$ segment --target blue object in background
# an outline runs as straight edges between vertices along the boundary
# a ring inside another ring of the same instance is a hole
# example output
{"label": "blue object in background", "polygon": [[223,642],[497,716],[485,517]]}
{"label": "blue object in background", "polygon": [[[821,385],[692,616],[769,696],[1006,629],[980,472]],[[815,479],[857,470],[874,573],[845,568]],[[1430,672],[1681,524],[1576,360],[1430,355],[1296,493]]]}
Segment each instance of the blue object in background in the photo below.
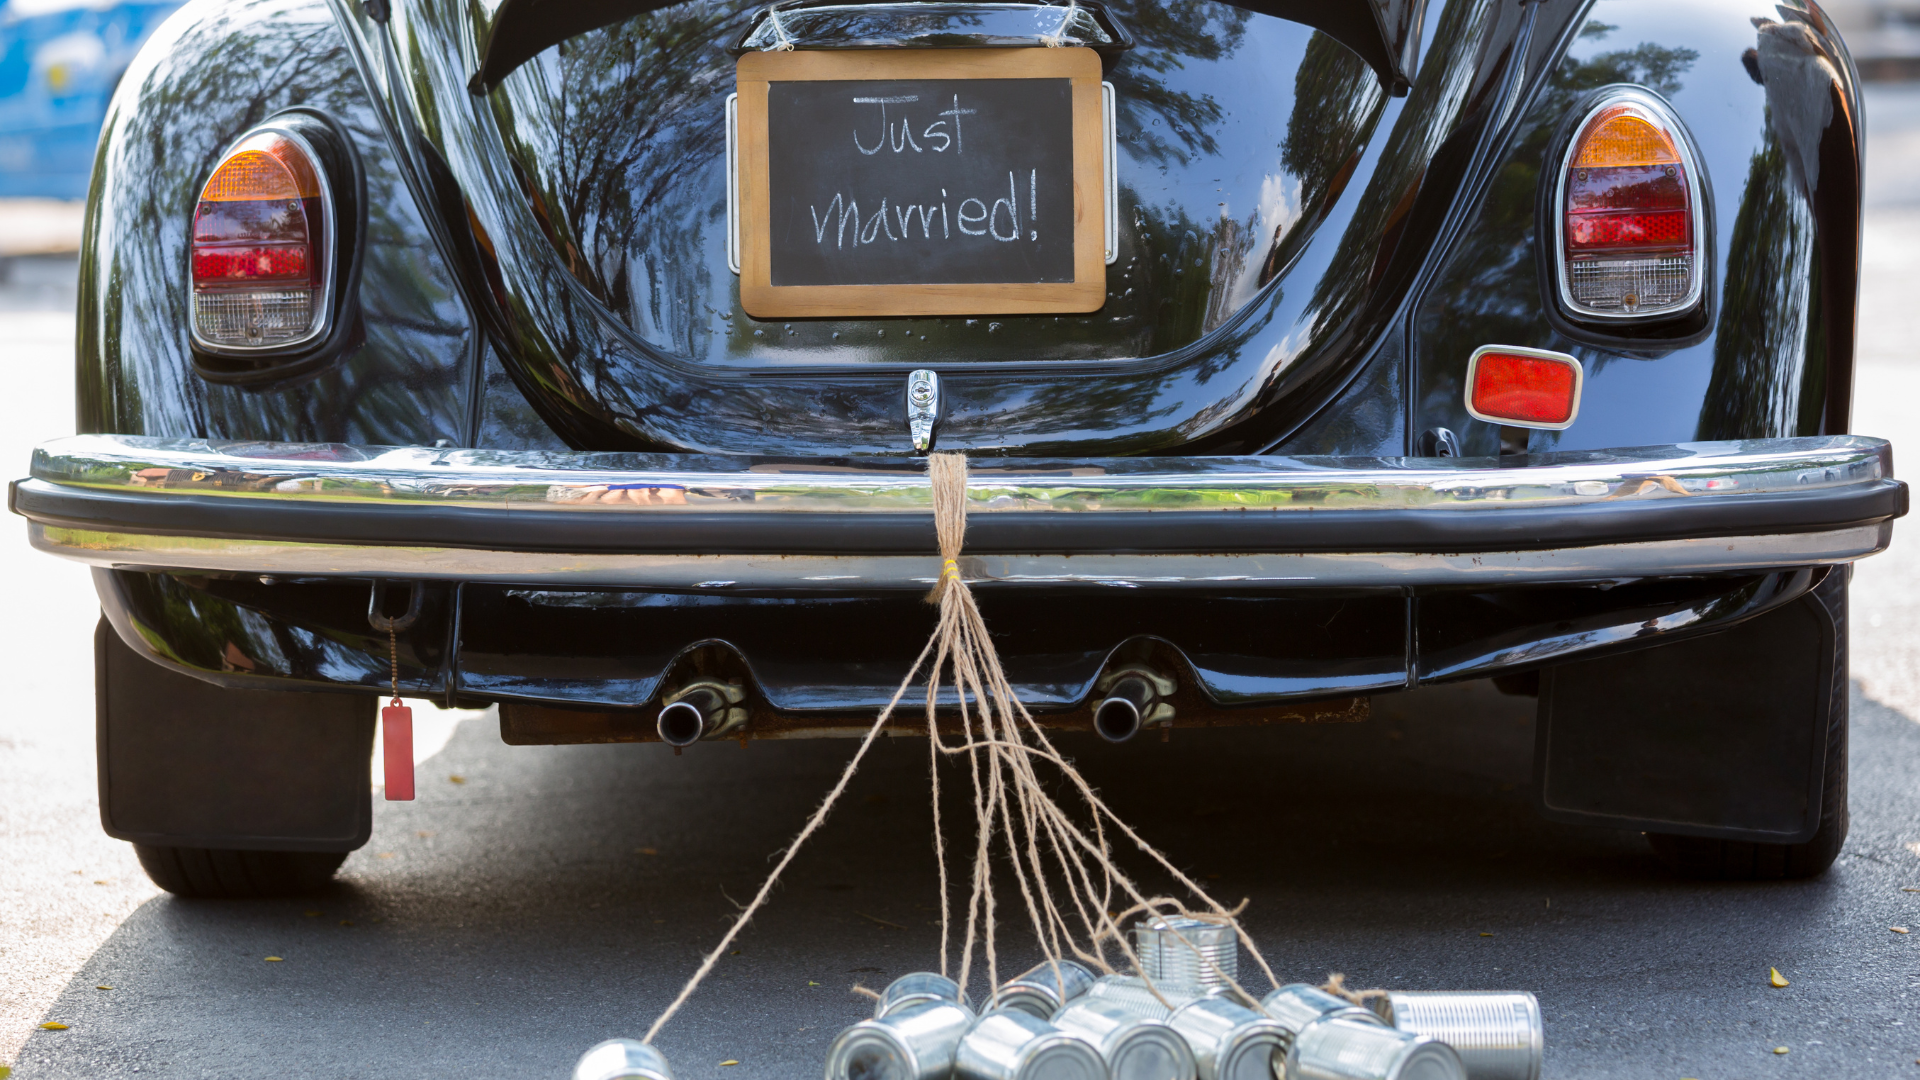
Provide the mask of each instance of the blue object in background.
{"label": "blue object in background", "polygon": [[180,0],[153,2],[116,2],[112,0],[5,0],[0,3],[0,197],[36,196],[78,200],[86,196],[94,153],[107,105],[124,71],[147,36],[180,5]]}

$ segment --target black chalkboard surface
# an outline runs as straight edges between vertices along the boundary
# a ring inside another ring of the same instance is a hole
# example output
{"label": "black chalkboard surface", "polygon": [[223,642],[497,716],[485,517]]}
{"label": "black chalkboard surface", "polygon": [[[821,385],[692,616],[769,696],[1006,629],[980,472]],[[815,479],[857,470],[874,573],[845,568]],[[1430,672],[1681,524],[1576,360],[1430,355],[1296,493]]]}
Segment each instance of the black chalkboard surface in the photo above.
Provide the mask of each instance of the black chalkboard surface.
{"label": "black chalkboard surface", "polygon": [[1070,80],[1054,78],[885,81],[774,81],[768,95],[771,277],[774,285],[1069,282],[1073,281],[1072,94]]}
{"label": "black chalkboard surface", "polygon": [[738,219],[742,306],[755,318],[1082,312],[1097,310],[1105,300],[1105,170],[1099,57],[1089,49],[827,50],[750,53],[738,61]]}

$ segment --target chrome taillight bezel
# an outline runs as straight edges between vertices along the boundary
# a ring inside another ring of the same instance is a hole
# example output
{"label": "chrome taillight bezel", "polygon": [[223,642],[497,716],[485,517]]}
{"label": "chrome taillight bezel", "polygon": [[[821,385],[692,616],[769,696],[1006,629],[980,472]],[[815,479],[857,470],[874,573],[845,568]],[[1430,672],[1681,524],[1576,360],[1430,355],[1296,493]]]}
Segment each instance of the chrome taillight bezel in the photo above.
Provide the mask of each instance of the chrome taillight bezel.
{"label": "chrome taillight bezel", "polygon": [[[1559,303],[1566,315],[1578,320],[1623,325],[1665,322],[1688,315],[1701,307],[1705,293],[1709,249],[1705,191],[1706,180],[1692,136],[1669,103],[1659,95],[1643,86],[1624,84],[1600,88],[1587,98],[1587,105],[1568,130],[1554,177],[1552,212],[1549,224],[1553,237],[1552,273]],[[1576,299],[1571,290],[1566,234],[1567,194],[1573,160],[1581,145],[1581,137],[1599,113],[1622,104],[1640,108],[1671,135],[1686,173],[1691,236],[1690,285],[1680,300],[1651,310],[1624,311],[1590,306]]]}
{"label": "chrome taillight bezel", "polygon": [[194,348],[209,355],[233,357],[260,357],[298,352],[327,337],[333,326],[336,284],[342,260],[338,218],[332,177],[328,173],[323,155],[310,139],[290,125],[270,121],[248,129],[230,143],[200,185],[194,204],[197,215],[200,198],[215,175],[234,157],[248,140],[269,133],[291,141],[306,157],[318,181],[322,233],[316,245],[310,236],[308,245],[319,254],[322,276],[314,300],[318,312],[305,335],[259,345],[239,345],[213,342],[202,335],[196,308],[198,292],[194,287],[192,264],[194,249],[191,217],[187,247],[188,324]]}

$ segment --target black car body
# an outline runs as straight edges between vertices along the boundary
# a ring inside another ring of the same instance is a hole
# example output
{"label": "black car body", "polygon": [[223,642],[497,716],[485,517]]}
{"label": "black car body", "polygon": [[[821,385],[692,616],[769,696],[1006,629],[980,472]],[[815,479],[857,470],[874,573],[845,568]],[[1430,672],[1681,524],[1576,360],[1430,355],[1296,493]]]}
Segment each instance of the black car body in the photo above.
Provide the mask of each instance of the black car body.
{"label": "black car body", "polygon": [[[1540,696],[1539,791],[1551,816],[1649,831],[1670,859],[1730,875],[1818,872],[1845,834],[1845,582],[1849,562],[1884,548],[1906,501],[1885,442],[1848,435],[1860,237],[1861,100],[1845,46],[1813,4],[1517,0],[1111,0],[1092,4],[399,0],[196,0],[160,30],[121,84],[96,159],[81,275],[78,437],[46,443],[11,498],[41,548],[94,564],[107,623],[101,642],[102,815],[181,891],[246,891],[232,869],[303,851],[326,863],[366,839],[368,696],[389,686],[391,625],[399,691],[465,707],[498,702],[510,743],[659,739],[664,705],[707,692],[694,736],[767,739],[863,727],[904,675],[933,621],[920,596],[939,571],[909,379],[937,374],[929,445],[973,457],[964,563],[1021,697],[1052,725],[1085,728],[1128,673],[1146,678],[1141,720],[1158,727],[1364,717],[1367,694],[1472,677]],[[1097,51],[1114,99],[1115,236],[1104,307],[1093,314],[755,320],[743,309],[730,260],[728,106],[737,56],[758,49],[1044,48],[1059,41]],[[320,164],[328,287],[307,336],[274,349],[213,347],[195,331],[195,210],[216,168],[259,129],[292,133]],[[1586,184],[1586,133],[1620,102],[1662,118],[1671,139],[1648,184],[1683,182],[1692,290],[1602,310],[1576,298],[1563,218]],[[1507,423],[1470,404],[1469,369],[1490,346],[1544,354],[1574,379],[1566,423]],[[279,812],[269,779],[325,809]],[[307,717],[257,737],[258,714]]]}

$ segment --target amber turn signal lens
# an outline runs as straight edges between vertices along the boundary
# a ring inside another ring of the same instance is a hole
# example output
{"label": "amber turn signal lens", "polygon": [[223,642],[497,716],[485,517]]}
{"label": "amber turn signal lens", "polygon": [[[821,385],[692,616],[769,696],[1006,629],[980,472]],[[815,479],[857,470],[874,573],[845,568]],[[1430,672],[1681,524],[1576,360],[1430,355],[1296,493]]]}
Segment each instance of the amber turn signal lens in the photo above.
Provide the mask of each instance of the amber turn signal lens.
{"label": "amber turn signal lens", "polygon": [[1506,346],[1486,346],[1476,351],[1469,362],[1466,401],[1469,413],[1479,420],[1503,425],[1554,430],[1569,427],[1577,415],[1584,373],[1578,359],[1565,354]]}
{"label": "amber turn signal lens", "polygon": [[324,175],[309,146],[288,132],[266,129],[247,135],[228,152],[204,186],[194,218],[190,267],[193,296],[194,337],[202,344],[222,349],[263,349],[296,344],[318,334],[326,314],[326,243],[329,211]]}

